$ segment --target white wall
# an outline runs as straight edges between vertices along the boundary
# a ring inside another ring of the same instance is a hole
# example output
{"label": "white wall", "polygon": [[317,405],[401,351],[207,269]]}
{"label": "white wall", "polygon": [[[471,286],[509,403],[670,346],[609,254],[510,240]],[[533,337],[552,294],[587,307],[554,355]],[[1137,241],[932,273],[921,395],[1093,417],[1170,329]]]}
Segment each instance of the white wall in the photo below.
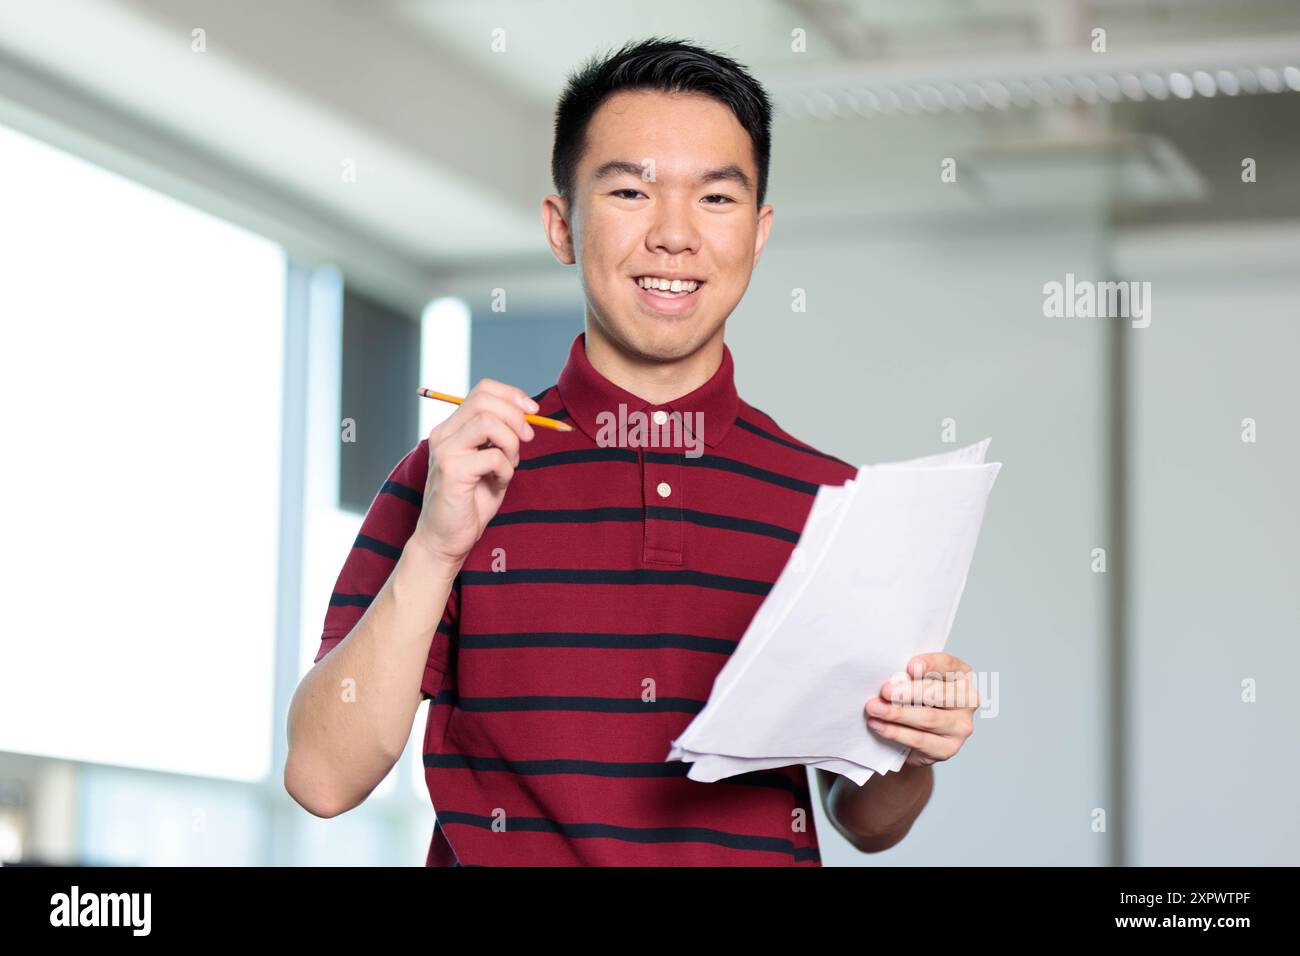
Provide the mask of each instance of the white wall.
{"label": "white wall", "polygon": [[[1197,243],[1176,235],[1130,241],[1124,259],[1128,276],[1151,282],[1155,309],[1150,327],[1133,336],[1133,540],[1135,544],[1132,608],[1131,711],[1133,717],[1134,861],[1144,865],[1294,865],[1300,852],[1297,798],[1300,789],[1300,718],[1295,704],[1300,665],[1300,506],[1300,442],[1298,438],[1300,321],[1300,225]],[[1242,419],[1257,421],[1257,442],[1242,442]],[[1243,702],[1243,681],[1255,682],[1256,703]]]}

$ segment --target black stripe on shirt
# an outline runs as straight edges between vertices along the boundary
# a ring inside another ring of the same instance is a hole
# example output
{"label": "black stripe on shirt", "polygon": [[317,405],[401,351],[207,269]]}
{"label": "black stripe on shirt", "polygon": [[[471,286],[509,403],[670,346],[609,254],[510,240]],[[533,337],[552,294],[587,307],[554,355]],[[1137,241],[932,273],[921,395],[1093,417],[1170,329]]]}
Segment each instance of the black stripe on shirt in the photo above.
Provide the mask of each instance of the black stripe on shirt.
{"label": "black stripe on shirt", "polygon": [[571,569],[535,568],[500,571],[460,571],[460,578],[465,586],[528,584],[633,585],[684,585],[765,596],[770,590],[773,583],[689,570],[632,569]]}
{"label": "black stripe on shirt", "polygon": [[[796,847],[792,841],[780,838],[731,833],[704,827],[628,827],[597,823],[562,823],[545,818],[511,815],[506,818],[505,831],[551,833],[571,838],[603,838],[635,843],[707,843],[734,849],[786,853],[798,859],[820,859],[816,847]],[[499,817],[438,808],[436,815],[443,824],[467,825],[492,830]]]}
{"label": "black stripe on shirt", "polygon": [[649,714],[676,713],[698,713],[705,705],[706,701],[676,697],[660,697],[652,701],[645,701],[637,696],[609,698],[603,697],[535,696],[482,697],[464,697],[454,690],[441,690],[434,699],[434,706],[451,705],[468,712],[493,713],[540,711],[554,711],[596,713],[626,713]]}
{"label": "black stripe on shirt", "polygon": [[667,464],[677,464],[688,467],[708,468],[741,475],[811,495],[815,495],[821,486],[817,483],[804,480],[752,465],[738,460],[715,455],[704,455],[693,457],[668,452],[644,451],[646,461]]}
{"label": "black stripe on shirt", "polygon": [[646,649],[675,648],[730,655],[735,649],[738,642],[721,638],[673,633],[608,633],[586,632],[523,632],[519,633],[501,633],[459,634],[458,647],[464,650],[538,648],[596,648],[637,650]]}
{"label": "black stripe on shirt", "polygon": [[[733,459],[709,454],[692,457],[679,452],[667,452],[639,449],[648,462],[714,469],[740,475],[814,496],[821,485]],[[612,462],[639,464],[638,449],[614,446],[589,449],[576,449],[552,453],[521,459],[515,471],[570,465]]]}
{"label": "black stripe on shirt", "polygon": [[761,535],[797,543],[801,533],[767,522],[688,509],[651,506],[644,509],[637,507],[600,507],[584,509],[529,509],[496,514],[488,526],[500,526],[537,523],[555,523],[559,524],[613,522],[639,522],[645,517],[658,520],[684,520],[698,525]]}
{"label": "black stripe on shirt", "polygon": [[[504,758],[442,753],[428,753],[423,756],[424,767],[432,769],[466,769],[478,772],[503,772],[528,776],[538,776],[564,774],[626,779],[687,777],[691,764],[680,761],[640,762],[616,762],[570,759],[508,760]],[[780,789],[798,795],[801,789],[789,776],[769,770],[748,772],[718,781],[732,784]]]}
{"label": "black stripe on shirt", "polygon": [[390,480],[384,482],[380,490],[380,494],[389,494],[418,507],[422,507],[424,494],[420,491]]}
{"label": "black stripe on shirt", "polygon": [[516,470],[529,470],[575,464],[587,464],[601,462],[620,462],[636,464],[638,460],[635,450],[617,447],[598,447],[589,449],[574,449],[550,453],[529,458],[521,458]]}
{"label": "black stripe on shirt", "polygon": [[395,561],[400,558],[403,549],[388,544],[375,538],[359,533],[352,547],[370,551]]}
{"label": "black stripe on shirt", "polygon": [[767,522],[688,509],[675,509],[656,506],[648,506],[646,512],[651,519],[673,520],[679,517],[696,524],[722,529],[757,534],[797,543],[802,533]]}
{"label": "black stripe on shirt", "polygon": [[[852,468],[848,463],[837,457],[818,450],[780,437],[744,419],[737,417],[735,423],[745,430],[783,446],[822,458]],[[762,414],[767,414],[756,408],[754,409]]]}

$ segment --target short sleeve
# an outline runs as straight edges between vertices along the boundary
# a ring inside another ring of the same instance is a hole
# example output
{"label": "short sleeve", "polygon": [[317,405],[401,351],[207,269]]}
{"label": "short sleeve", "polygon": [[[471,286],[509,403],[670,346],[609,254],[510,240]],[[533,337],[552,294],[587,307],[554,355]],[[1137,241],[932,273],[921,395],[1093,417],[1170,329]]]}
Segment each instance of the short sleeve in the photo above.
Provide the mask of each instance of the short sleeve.
{"label": "short sleeve", "polygon": [[[368,509],[357,537],[336,579],[325,616],[320,647],[313,662],[319,662],[349,634],[386,582],[416,525],[421,510],[428,465],[427,440],[422,440],[396,466],[382,485]],[[425,697],[435,697],[447,668],[453,639],[458,627],[459,586],[451,590],[432,642],[422,682],[422,692]]]}

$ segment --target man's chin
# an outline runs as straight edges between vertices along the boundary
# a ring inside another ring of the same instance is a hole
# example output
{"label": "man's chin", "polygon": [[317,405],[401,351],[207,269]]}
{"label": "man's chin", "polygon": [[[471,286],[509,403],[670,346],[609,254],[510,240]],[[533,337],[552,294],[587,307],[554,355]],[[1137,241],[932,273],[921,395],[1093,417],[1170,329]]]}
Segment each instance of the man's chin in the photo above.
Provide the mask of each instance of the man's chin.
{"label": "man's chin", "polygon": [[621,303],[618,309],[603,310],[588,305],[588,318],[599,328],[603,335],[626,353],[646,361],[667,362],[679,360],[696,352],[721,330],[723,324],[712,317],[711,310],[690,312],[679,316],[667,316],[648,313],[642,302]]}
{"label": "man's chin", "polygon": [[620,337],[629,349],[644,359],[661,362],[677,361],[696,352],[711,336],[704,333],[702,324],[694,318],[685,318],[673,323],[660,322],[638,316],[620,330]]}

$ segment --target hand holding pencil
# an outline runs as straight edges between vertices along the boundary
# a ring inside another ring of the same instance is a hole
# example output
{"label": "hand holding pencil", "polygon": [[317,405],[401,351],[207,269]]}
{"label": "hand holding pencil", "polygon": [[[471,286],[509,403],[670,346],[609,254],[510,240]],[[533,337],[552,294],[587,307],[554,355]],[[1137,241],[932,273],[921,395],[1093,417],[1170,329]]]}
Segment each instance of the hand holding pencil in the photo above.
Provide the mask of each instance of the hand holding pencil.
{"label": "hand holding pencil", "polygon": [[458,404],[452,415],[432,429],[428,437],[429,463],[421,513],[410,541],[425,549],[446,572],[455,574],[500,506],[519,459],[520,442],[534,439],[533,425],[570,430],[568,424],[536,415],[539,405],[518,388],[490,379],[481,379],[464,399],[421,388],[419,394]]}

